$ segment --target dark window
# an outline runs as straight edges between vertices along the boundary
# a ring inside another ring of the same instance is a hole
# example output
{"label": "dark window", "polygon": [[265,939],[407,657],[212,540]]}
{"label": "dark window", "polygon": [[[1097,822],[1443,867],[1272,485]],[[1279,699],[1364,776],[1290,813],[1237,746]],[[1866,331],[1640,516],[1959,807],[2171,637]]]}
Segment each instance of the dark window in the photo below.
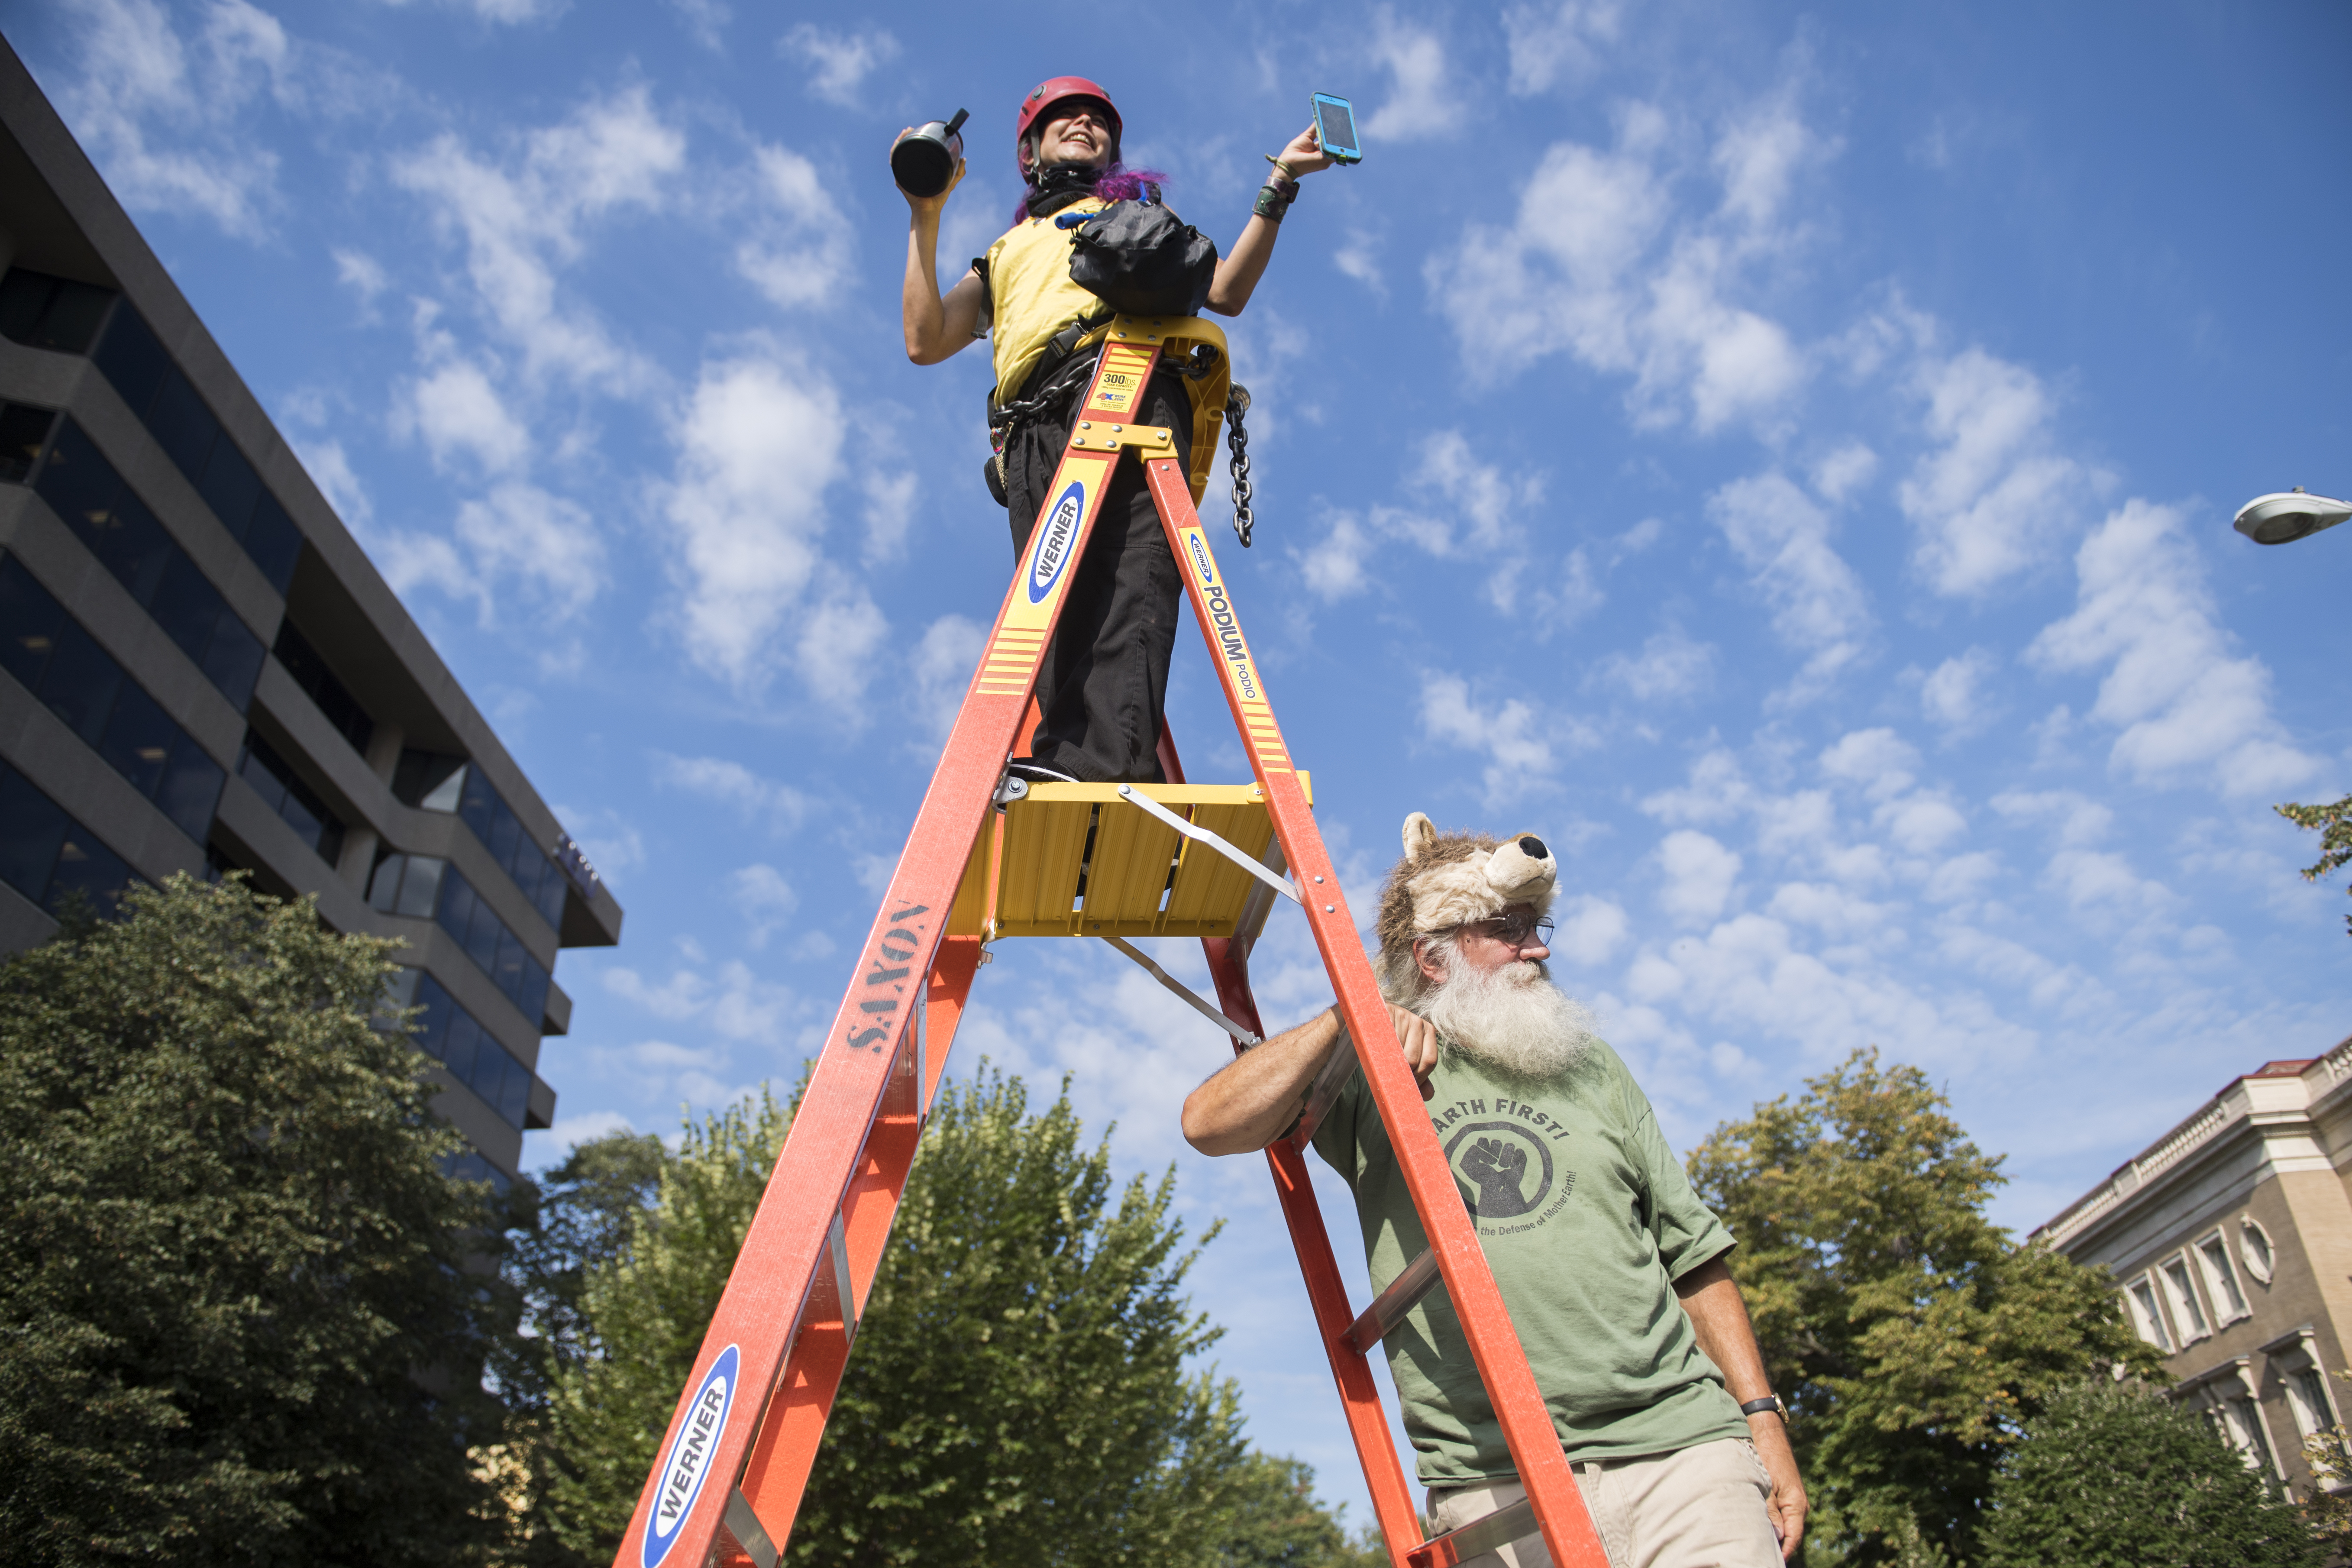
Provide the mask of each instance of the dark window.
{"label": "dark window", "polygon": [[0,479],[20,483],[28,479],[57,420],[54,411],[16,404],[0,405]]}
{"label": "dark window", "polygon": [[389,988],[388,1006],[419,1009],[409,1025],[415,1047],[441,1063],[452,1078],[476,1093],[512,1127],[525,1127],[532,1074],[467,1013],[435,978],[415,968],[403,968]]}
{"label": "dark window", "polygon": [[0,555],[0,653],[9,672],[193,839],[205,843],[225,777],[224,771],[14,557]]}
{"label": "dark window", "polygon": [[346,826],[300,778],[295,770],[260,737],[249,733],[237,772],[262,799],[331,867],[340,860]]}
{"label": "dark window", "polygon": [[85,353],[115,295],[110,289],[18,268],[10,270],[0,285],[0,334],[28,346],[77,354]]}
{"label": "dark window", "polygon": [[171,364],[168,354],[140,312],[127,304],[112,312],[104,333],[91,358],[136,416],[143,420]]}
{"label": "dark window", "polygon": [[220,431],[218,422],[183,373],[174,365],[166,375],[146,419],[149,429],[172,460],[193,483],[200,476]]}
{"label": "dark window", "polygon": [[465,784],[466,758],[411,749],[403,752],[396,764],[393,790],[396,799],[413,807],[441,812],[456,811]]}
{"label": "dark window", "polygon": [[310,697],[321,712],[362,757],[373,734],[373,720],[289,619],[283,621],[273,651],[298,686]]}
{"label": "dark window", "polygon": [[381,912],[412,918],[433,918],[446,862],[438,858],[409,855],[399,851],[381,850],[370,881],[369,903]]}
{"label": "dark window", "polygon": [[139,312],[126,302],[112,312],[93,360],[257,566],[281,596],[287,591],[301,545],[300,532],[280,503],[262,487],[260,478],[182,371],[173,363]]}
{"label": "dark window", "polygon": [[205,675],[241,713],[247,709],[266,653],[262,644],[224,602],[215,619],[215,629],[201,663]]}
{"label": "dark window", "polygon": [[281,596],[286,595],[304,542],[298,527],[274,495],[264,489],[256,505],[242,540],[245,549],[265,578]]}
{"label": "dark window", "polygon": [[114,914],[120,895],[134,879],[127,863],[100,841],[53,800],[5,763],[0,763],[0,878],[55,917],[77,896],[105,916]]}
{"label": "dark window", "polygon": [[234,537],[243,542],[262,488],[258,474],[231,439],[215,442],[199,483],[200,493]]}
{"label": "dark window", "polygon": [[37,491],[241,713],[247,706],[263,653],[258,640],[193,560],[168,534],[74,420],[62,419],[36,485]]}

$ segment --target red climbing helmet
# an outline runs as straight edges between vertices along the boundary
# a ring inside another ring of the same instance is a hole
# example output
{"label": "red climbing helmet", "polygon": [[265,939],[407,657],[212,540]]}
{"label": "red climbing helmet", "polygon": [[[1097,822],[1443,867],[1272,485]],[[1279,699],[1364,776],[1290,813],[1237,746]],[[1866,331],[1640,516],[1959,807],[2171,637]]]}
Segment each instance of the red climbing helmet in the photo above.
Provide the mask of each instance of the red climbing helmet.
{"label": "red climbing helmet", "polygon": [[1016,116],[1015,141],[1016,163],[1025,180],[1029,171],[1021,162],[1021,144],[1033,126],[1046,118],[1047,112],[1056,104],[1071,99],[1087,99],[1100,103],[1108,112],[1114,143],[1121,137],[1121,117],[1107,91],[1098,84],[1083,77],[1063,76],[1043,81],[1023,99]]}

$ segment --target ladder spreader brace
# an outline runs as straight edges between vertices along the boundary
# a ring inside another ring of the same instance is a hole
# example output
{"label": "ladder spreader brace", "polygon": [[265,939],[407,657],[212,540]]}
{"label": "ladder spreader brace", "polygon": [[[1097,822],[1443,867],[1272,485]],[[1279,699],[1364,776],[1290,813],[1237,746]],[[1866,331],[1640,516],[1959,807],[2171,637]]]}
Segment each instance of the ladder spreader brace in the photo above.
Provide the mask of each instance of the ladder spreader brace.
{"label": "ladder spreader brace", "polygon": [[[1221,331],[1204,321],[1116,318],[1065,454],[664,1438],[619,1552],[615,1568],[700,1568],[714,1562],[773,1567],[784,1549],[986,942],[1014,934],[1105,936],[1248,1048],[1265,1030],[1247,978],[1247,957],[1277,890],[1299,903],[1333,986],[1352,1048],[1317,1079],[1299,1125],[1265,1151],[1393,1568],[1444,1568],[1538,1531],[1559,1568],[1608,1568],[1581,1498],[1394,1033],[1312,814],[1307,777],[1295,769],[1167,429],[1128,423],[1163,350],[1177,342],[1225,347]],[[1038,784],[1000,791],[1006,760],[1034,712],[1037,671],[1116,465],[1135,449],[1255,774],[1255,786],[1187,785],[1171,737],[1160,736],[1164,785]],[[1415,1302],[1441,1284],[1449,1295],[1528,1497],[1459,1529],[1425,1541],[1366,1358]],[[1352,1315],[1303,1158],[1307,1141],[1359,1061],[1431,1245],[1360,1316]],[[1218,996],[1211,1008],[1122,938],[1199,935]]]}

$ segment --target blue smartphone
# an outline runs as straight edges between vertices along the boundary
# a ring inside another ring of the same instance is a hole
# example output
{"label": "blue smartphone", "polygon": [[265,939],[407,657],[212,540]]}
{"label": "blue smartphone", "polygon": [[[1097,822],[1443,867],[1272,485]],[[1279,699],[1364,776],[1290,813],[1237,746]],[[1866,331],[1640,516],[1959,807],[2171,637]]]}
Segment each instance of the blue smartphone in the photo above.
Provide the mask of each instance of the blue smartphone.
{"label": "blue smartphone", "polygon": [[1311,107],[1319,143],[1324,153],[1341,164],[1360,163],[1363,155],[1359,141],[1350,102],[1348,99],[1316,91],[1312,96]]}

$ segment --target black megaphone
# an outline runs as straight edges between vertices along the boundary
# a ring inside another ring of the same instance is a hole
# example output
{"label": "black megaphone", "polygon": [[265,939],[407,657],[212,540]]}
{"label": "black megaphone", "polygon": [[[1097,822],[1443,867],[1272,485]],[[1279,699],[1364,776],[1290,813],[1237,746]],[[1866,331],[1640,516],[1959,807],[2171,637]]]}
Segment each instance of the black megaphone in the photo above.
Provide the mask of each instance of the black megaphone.
{"label": "black megaphone", "polygon": [[895,181],[904,193],[920,198],[936,197],[947,189],[964,151],[960,130],[969,114],[960,108],[950,121],[928,122],[903,134],[894,145],[889,157]]}

